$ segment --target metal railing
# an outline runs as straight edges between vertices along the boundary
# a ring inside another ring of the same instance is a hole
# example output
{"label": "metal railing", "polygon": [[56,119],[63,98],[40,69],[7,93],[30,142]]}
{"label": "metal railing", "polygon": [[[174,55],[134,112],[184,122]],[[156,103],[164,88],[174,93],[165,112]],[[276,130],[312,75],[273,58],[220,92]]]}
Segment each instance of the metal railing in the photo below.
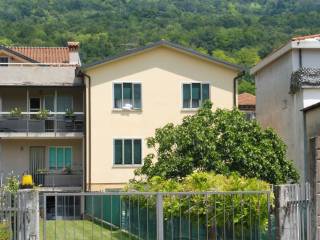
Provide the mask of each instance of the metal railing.
{"label": "metal railing", "polygon": [[212,239],[216,240],[239,239],[272,239],[273,230],[272,203],[272,191],[237,191],[235,192],[178,192],[166,193],[134,192],[108,192],[74,193],[43,193],[41,237],[45,239],[155,239],[159,240],[168,239]]}
{"label": "metal railing", "polygon": [[84,117],[83,113],[76,113],[71,117],[67,116],[63,113],[54,113],[50,112],[46,118],[42,119],[39,118],[36,113],[27,112],[29,113],[23,113],[19,116],[13,116],[9,113],[0,113],[0,132],[12,133],[13,132],[35,133],[48,132],[82,132],[84,123]]}

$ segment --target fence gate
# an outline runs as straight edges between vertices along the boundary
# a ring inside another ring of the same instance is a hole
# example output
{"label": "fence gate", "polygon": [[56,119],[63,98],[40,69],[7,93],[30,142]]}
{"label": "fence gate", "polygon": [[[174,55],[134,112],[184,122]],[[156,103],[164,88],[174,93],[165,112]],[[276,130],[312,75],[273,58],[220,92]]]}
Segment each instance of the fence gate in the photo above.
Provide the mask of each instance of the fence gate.
{"label": "fence gate", "polygon": [[276,207],[278,210],[276,215],[277,225],[277,239],[307,240],[313,239],[312,232],[313,224],[311,220],[312,218],[311,214],[312,210],[311,199],[310,185],[311,184],[307,183],[302,185],[294,184],[277,186],[275,193],[276,193]]}
{"label": "fence gate", "polygon": [[39,240],[39,220],[38,216],[39,214],[38,207],[39,201],[38,194],[36,191],[22,190],[15,194],[3,191],[0,191],[0,240]]}

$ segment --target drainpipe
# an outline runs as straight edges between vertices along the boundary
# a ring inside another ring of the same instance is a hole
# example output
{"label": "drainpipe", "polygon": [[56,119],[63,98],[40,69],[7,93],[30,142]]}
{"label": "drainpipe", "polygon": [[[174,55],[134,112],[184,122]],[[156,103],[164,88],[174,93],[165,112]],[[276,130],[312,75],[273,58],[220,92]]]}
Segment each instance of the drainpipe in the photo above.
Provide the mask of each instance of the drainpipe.
{"label": "drainpipe", "polygon": [[245,75],[245,71],[243,71],[239,73],[233,80],[233,107],[236,108],[237,106],[237,81]]}
{"label": "drainpipe", "polygon": [[[88,160],[88,167],[87,164],[87,159],[83,162],[85,163],[84,170],[85,168],[84,175],[84,181],[85,191],[91,191],[91,77],[82,71],[81,72],[81,69],[79,73],[81,77],[89,79],[88,80],[88,94],[86,97],[88,104],[88,112],[85,107],[85,115],[88,120],[88,128],[90,129],[86,129],[86,137],[88,133],[88,144],[84,144],[86,145],[85,150],[85,159],[88,154],[89,159]],[[87,182],[87,166],[88,168],[88,187],[86,186]]]}

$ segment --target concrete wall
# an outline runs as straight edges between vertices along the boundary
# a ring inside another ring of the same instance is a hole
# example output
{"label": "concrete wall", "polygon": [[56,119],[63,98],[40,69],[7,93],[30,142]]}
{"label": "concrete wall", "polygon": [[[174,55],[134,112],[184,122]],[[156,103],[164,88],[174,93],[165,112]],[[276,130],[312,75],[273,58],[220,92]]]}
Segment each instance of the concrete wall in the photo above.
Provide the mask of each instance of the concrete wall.
{"label": "concrete wall", "polygon": [[15,175],[21,175],[25,172],[29,171],[29,148],[33,146],[42,146],[46,148],[45,160],[46,164],[46,168],[48,169],[49,159],[49,146],[72,146],[73,152],[73,162],[72,169],[77,170],[81,170],[83,162],[83,145],[81,139],[71,140],[73,139],[36,139],[32,140],[22,139],[0,139],[0,172],[4,173],[4,177],[13,171]]}
{"label": "concrete wall", "polygon": [[[216,64],[164,47],[160,47],[155,49],[111,63],[100,66],[87,72],[91,77],[91,161],[92,191],[109,187],[119,187],[133,177],[134,167],[113,166],[113,138],[141,138],[144,142],[142,149],[144,156],[151,151],[145,145],[147,137],[153,136],[155,129],[161,127],[170,122],[180,123],[183,117],[196,112],[182,110],[182,83],[191,82],[210,83],[210,94],[214,109],[223,108],[231,109],[233,105],[233,79],[237,74],[237,72]],[[113,109],[113,82],[140,82],[142,86],[142,111],[125,111]]]}
{"label": "concrete wall", "polygon": [[299,68],[298,57],[298,50],[294,50],[284,55],[257,73],[255,77],[256,85],[256,116],[258,121],[265,127],[271,127],[275,129],[287,145],[288,157],[294,161],[300,172],[301,180],[304,180],[304,140],[302,136],[304,135],[303,114],[300,110],[303,108],[303,92],[298,92],[293,95],[289,94],[290,86],[290,79],[292,72]]}
{"label": "concrete wall", "polygon": [[70,65],[64,66],[50,66],[28,65],[23,65],[21,66],[4,66],[0,67],[0,85],[5,86],[60,86],[76,86],[83,85],[82,80],[75,77],[75,66]]}

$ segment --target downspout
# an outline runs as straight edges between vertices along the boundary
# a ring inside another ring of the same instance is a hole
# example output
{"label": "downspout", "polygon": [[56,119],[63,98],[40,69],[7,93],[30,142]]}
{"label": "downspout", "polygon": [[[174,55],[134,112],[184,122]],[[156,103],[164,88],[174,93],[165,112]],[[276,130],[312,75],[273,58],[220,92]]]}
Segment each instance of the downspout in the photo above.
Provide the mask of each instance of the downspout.
{"label": "downspout", "polygon": [[[83,78],[87,78],[88,80],[88,96],[86,96],[86,98],[88,101],[88,110],[86,113],[86,117],[88,121],[88,128],[90,129],[86,129],[86,133],[88,134],[88,144],[84,144],[86,145],[85,156],[89,155],[87,156],[89,157],[88,162],[88,167],[87,164],[87,158],[85,162],[84,180],[85,179],[84,184],[85,182],[85,191],[91,191],[91,77],[82,71],[80,71],[80,75],[81,74]],[[89,173],[88,180],[88,188],[87,185],[87,166],[88,168],[88,175]]]}
{"label": "downspout", "polygon": [[245,75],[245,71],[243,71],[239,73],[233,80],[233,107],[236,108],[237,106],[237,81]]}

